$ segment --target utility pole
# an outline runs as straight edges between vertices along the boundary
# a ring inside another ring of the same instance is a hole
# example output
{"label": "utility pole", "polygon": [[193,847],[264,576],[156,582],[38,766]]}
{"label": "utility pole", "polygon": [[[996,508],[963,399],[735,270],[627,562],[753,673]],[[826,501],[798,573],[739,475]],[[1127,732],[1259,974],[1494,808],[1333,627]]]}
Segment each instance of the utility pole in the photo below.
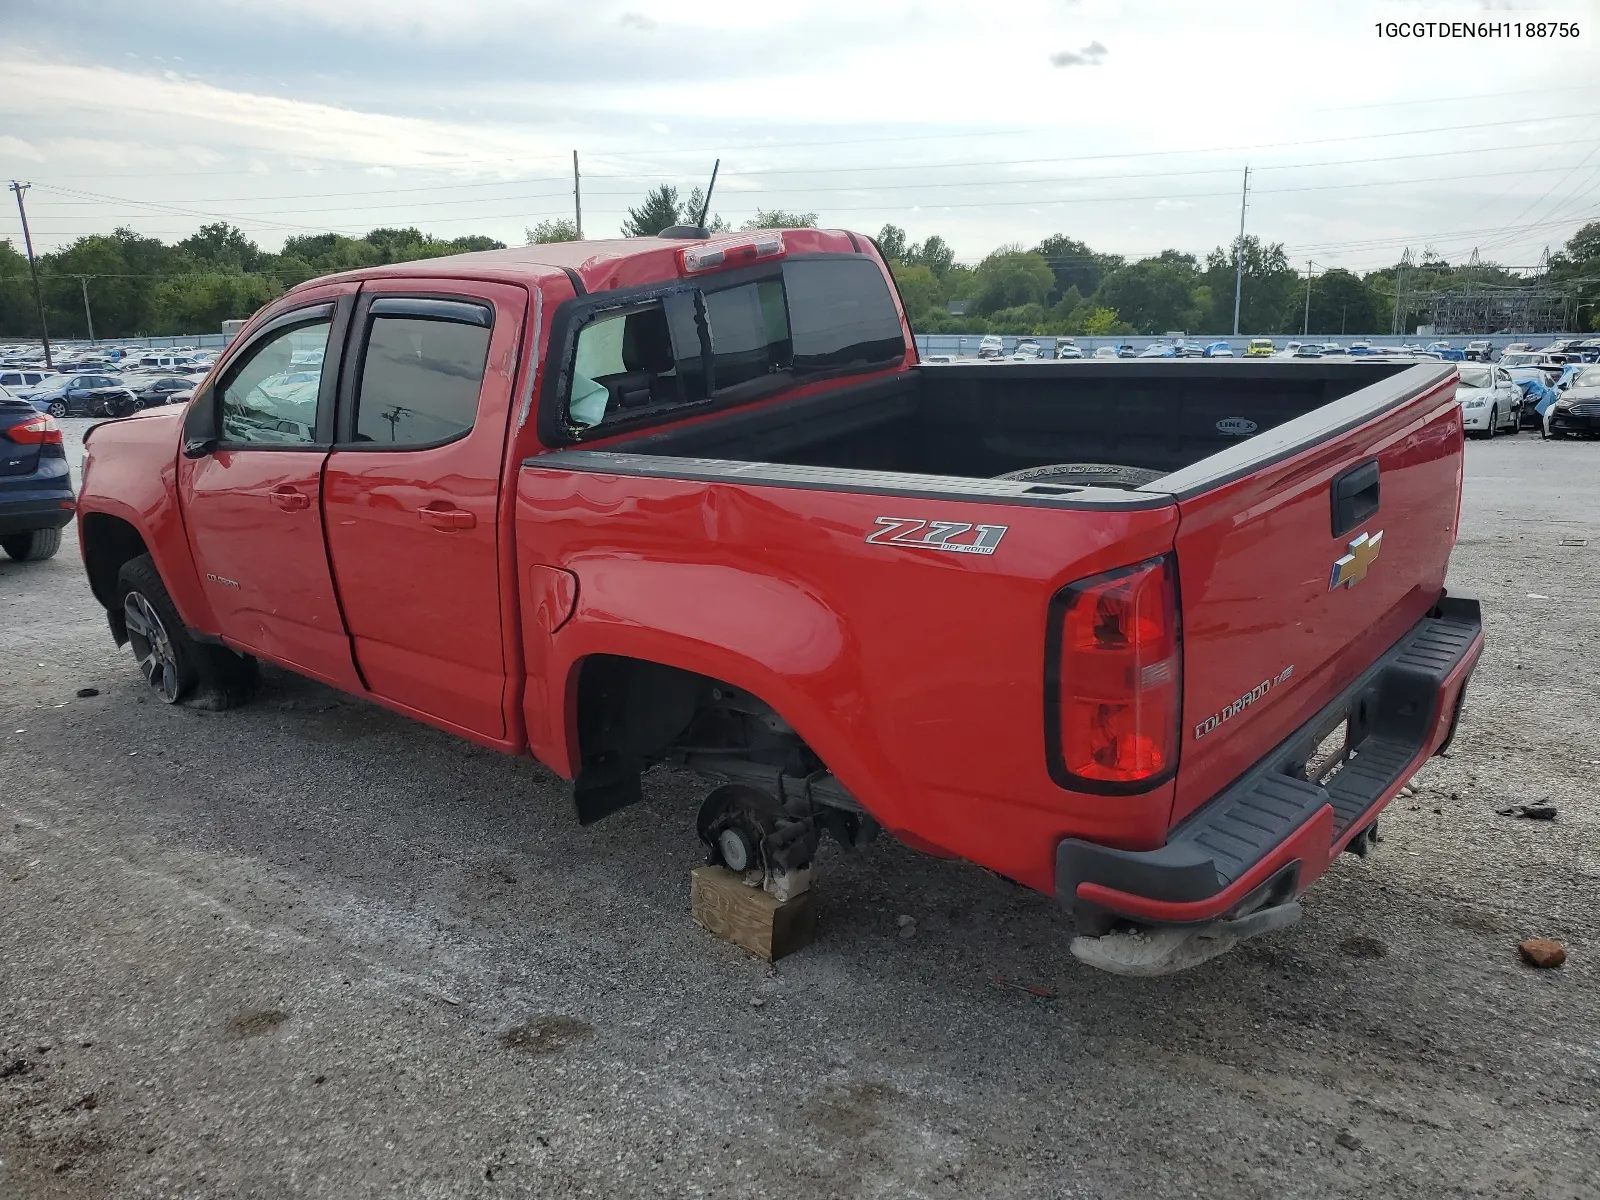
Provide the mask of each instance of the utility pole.
{"label": "utility pole", "polygon": [[1303,337],[1309,334],[1309,311],[1311,299],[1311,289],[1313,262],[1308,258],[1307,269],[1307,277],[1305,311],[1303,330]]}
{"label": "utility pole", "polygon": [[576,240],[583,240],[581,213],[581,190],[579,169],[578,152],[574,149],[573,156],[574,192]]}
{"label": "utility pole", "polygon": [[92,344],[95,340],[89,297],[87,289],[87,275],[79,275],[85,311],[89,339]]}
{"label": "utility pole", "polygon": [[1239,336],[1240,311],[1242,292],[1242,283],[1245,219],[1248,189],[1249,169],[1248,164],[1244,170],[1244,181],[1241,199],[1241,213],[1239,237],[1236,246],[1236,291],[1233,318],[1233,336]]}
{"label": "utility pole", "polygon": [[54,369],[34,253],[24,203],[24,193],[32,185],[14,180],[10,183],[10,188],[16,195],[20,214],[36,307],[41,327],[41,336],[46,368],[52,370]]}

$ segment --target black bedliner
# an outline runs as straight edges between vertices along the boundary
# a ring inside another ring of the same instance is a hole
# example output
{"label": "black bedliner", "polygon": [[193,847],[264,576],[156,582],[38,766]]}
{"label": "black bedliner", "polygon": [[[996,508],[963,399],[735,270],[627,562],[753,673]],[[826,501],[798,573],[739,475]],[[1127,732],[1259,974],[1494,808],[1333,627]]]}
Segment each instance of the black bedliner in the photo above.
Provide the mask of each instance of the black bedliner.
{"label": "black bedliner", "polygon": [[[863,383],[846,383],[817,394],[730,410],[710,419],[648,431],[589,452],[578,447],[529,459],[527,465],[626,474],[729,480],[774,485],[1046,505],[1144,507],[1205,490],[1340,434],[1452,378],[1452,364],[1398,362],[1178,362],[1063,362],[930,366]],[[1162,470],[1164,477],[1136,491],[1039,485],[995,479],[1019,468],[1067,462],[1113,463]]]}

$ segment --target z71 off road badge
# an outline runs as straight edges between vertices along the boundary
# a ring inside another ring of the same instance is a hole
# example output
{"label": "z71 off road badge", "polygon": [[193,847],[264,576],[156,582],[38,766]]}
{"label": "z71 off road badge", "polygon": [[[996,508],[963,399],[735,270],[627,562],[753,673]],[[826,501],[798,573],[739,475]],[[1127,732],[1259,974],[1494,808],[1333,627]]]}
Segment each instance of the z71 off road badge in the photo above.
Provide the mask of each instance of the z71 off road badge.
{"label": "z71 off road badge", "polygon": [[866,535],[866,542],[970,554],[993,555],[1009,527],[1003,526],[880,516],[875,519],[876,530]]}
{"label": "z71 off road badge", "polygon": [[1334,561],[1328,590],[1335,590],[1342,585],[1349,589],[1366,577],[1369,567],[1379,556],[1383,535],[1381,530],[1373,534],[1363,533],[1349,543],[1348,553]]}

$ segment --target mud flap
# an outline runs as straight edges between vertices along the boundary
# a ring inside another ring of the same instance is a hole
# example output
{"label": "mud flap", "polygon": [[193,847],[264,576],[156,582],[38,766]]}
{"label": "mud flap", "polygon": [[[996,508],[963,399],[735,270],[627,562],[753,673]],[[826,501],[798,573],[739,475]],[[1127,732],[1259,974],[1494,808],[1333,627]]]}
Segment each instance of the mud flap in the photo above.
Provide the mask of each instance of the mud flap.
{"label": "mud flap", "polygon": [[1155,977],[1173,974],[1198,965],[1229,950],[1246,939],[1292,925],[1300,919],[1303,910],[1295,900],[1232,919],[1227,918],[1192,926],[1156,927],[1113,932],[1100,937],[1077,936],[1069,947],[1075,958],[1089,966],[1115,974],[1136,977]]}

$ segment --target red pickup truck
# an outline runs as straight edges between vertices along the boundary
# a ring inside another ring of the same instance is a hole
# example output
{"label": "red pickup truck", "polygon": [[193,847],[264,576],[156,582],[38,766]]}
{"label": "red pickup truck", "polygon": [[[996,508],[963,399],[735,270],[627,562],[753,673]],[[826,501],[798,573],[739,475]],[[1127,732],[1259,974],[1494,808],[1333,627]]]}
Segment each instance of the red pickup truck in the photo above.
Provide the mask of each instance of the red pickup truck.
{"label": "red pickup truck", "polygon": [[1478,604],[1443,587],[1459,514],[1464,440],[1451,365],[1389,362],[1050,362],[921,366],[890,275],[871,239],[844,231],[791,230],[534,246],[356,271],[298,286],[252,318],[183,410],[156,410],[91,431],[77,518],[90,587],[161,701],[221,706],[247,698],[262,659],[509,754],[531,754],[573,782],[577,819],[588,824],[640,798],[642,772],[662,761],[687,765],[716,785],[694,819],[714,858],[775,877],[800,878],[824,833],[857,847],[879,828],[923,851],[970,860],[1057,898],[1076,915],[1078,957],[1115,970],[1149,974],[1187,964],[1298,914],[1295,899],[1343,849],[1365,853],[1385,803],[1450,737],[1483,639]]}

